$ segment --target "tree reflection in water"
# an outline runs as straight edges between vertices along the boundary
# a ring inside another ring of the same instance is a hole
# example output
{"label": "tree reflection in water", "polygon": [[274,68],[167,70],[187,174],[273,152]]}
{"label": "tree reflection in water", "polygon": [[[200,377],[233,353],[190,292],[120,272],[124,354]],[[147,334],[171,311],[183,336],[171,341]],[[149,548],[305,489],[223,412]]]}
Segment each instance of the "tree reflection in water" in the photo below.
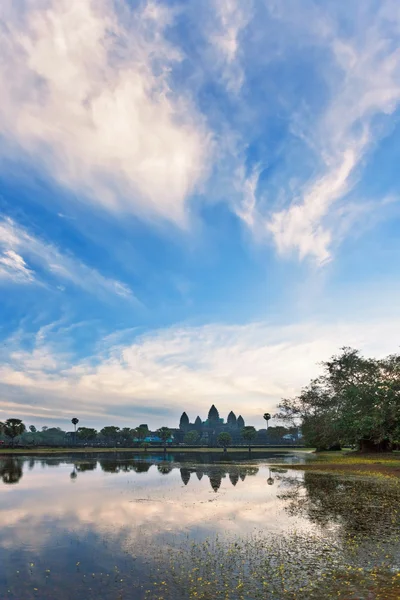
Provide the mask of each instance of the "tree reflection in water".
{"label": "tree reflection in water", "polygon": [[19,458],[6,458],[4,459],[0,459],[0,478],[4,484],[17,484],[23,476],[23,460]]}
{"label": "tree reflection in water", "polygon": [[283,477],[281,481],[287,488],[285,492],[281,493],[278,497],[287,501],[286,510],[292,515],[306,517],[312,522],[323,528],[334,525],[338,526],[340,532],[347,536],[353,537],[359,535],[382,539],[399,530],[400,526],[400,513],[398,509],[400,502],[400,483],[396,480],[369,478],[363,478],[359,476],[347,477],[330,474],[321,474],[310,472],[305,472],[303,480],[292,477]]}
{"label": "tree reflection in water", "polygon": [[[95,458],[88,456],[84,458],[73,457],[53,458],[44,457],[27,459],[19,458],[7,458],[0,461],[0,477],[4,483],[18,483],[22,475],[24,461],[28,464],[30,470],[34,468],[35,464],[40,464],[42,468],[49,466],[53,467],[62,464],[71,464],[73,468],[69,476],[73,483],[81,474],[96,470],[98,464],[103,472],[113,474],[134,472],[140,474],[148,472],[152,466],[156,466],[158,473],[164,476],[178,468],[182,481],[185,486],[190,484],[192,474],[196,474],[199,481],[205,476],[209,478],[210,486],[214,492],[218,492],[223,479],[228,476],[232,486],[236,486],[240,481],[244,482],[247,476],[255,476],[259,470],[257,466],[251,465],[232,464],[232,462],[212,464],[192,462],[187,464],[183,464],[169,460],[160,460],[154,457],[142,458],[128,458],[116,455]],[[272,478],[270,473],[269,483]]]}

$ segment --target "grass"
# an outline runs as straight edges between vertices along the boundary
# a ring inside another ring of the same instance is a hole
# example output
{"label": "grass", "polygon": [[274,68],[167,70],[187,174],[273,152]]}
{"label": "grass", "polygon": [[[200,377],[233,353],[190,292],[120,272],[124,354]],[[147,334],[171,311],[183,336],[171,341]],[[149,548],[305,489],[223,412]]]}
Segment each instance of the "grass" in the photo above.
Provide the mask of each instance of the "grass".
{"label": "grass", "polygon": [[[51,454],[90,453],[107,453],[124,452],[150,454],[159,453],[163,455],[164,451],[162,447],[150,447],[146,450],[139,447],[124,448],[122,447],[111,448],[91,447],[62,447],[52,448],[46,447],[24,448],[0,448],[0,456],[18,454],[24,455]],[[241,453],[247,453],[250,455],[260,453],[265,453],[270,450],[275,452],[278,451],[283,453],[292,452],[313,452],[312,448],[300,448],[273,446],[263,447],[253,447],[251,453],[248,453],[248,449],[245,445],[228,448],[228,454]],[[219,453],[223,454],[223,448],[219,447],[167,447],[167,453]]]}
{"label": "grass", "polygon": [[293,469],[305,471],[344,473],[366,475],[380,476],[400,477],[400,453],[394,453],[363,454],[352,451],[342,451],[340,452],[312,453],[307,459],[306,463],[301,465],[297,464],[289,466]]}

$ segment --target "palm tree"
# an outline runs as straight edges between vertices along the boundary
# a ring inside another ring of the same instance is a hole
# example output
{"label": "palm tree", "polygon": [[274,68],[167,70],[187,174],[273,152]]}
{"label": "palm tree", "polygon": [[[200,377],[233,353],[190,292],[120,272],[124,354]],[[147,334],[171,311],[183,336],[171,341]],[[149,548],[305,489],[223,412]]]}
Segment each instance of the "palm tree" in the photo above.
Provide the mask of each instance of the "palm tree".
{"label": "palm tree", "polygon": [[257,434],[257,433],[256,429],[252,426],[247,426],[242,429],[241,434],[242,438],[246,441],[248,442],[249,450],[250,453],[251,451],[251,442],[256,438]]}
{"label": "palm tree", "polygon": [[219,445],[223,446],[224,450],[224,452],[227,452],[227,447],[231,444],[232,440],[232,439],[231,435],[227,432],[220,432],[217,438],[217,441]]}
{"label": "palm tree", "polygon": [[15,438],[21,435],[25,432],[26,428],[22,421],[22,420],[14,418],[8,418],[2,426],[2,430],[7,437],[11,438],[12,442],[12,446],[14,447]]}
{"label": "palm tree", "polygon": [[140,445],[144,442],[147,437],[148,437],[149,433],[148,427],[142,425],[134,429],[134,437],[138,440]]}
{"label": "palm tree", "polygon": [[158,437],[159,436],[160,437],[163,443],[164,449],[164,453],[166,453],[166,446],[167,442],[171,437],[172,433],[170,429],[167,427],[162,427],[157,430]]}
{"label": "palm tree", "polygon": [[75,417],[71,419],[71,421],[74,426],[75,431],[74,434],[74,443],[76,446],[76,427],[79,422],[79,419]]}
{"label": "palm tree", "polygon": [[266,422],[267,426],[267,431],[268,429],[268,422],[271,418],[271,417],[270,413],[264,413],[263,417]]}

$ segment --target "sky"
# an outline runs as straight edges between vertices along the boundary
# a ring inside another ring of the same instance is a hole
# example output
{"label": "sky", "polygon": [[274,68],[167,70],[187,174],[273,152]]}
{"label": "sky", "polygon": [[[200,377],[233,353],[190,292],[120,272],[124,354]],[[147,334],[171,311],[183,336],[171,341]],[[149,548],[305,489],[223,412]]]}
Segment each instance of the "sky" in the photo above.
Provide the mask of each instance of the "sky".
{"label": "sky", "polygon": [[260,428],[264,411],[275,413],[280,399],[293,396],[320,372],[320,363],[349,345],[367,355],[380,356],[398,352],[400,328],[400,6],[397,0],[338,2],[331,0],[194,0],[188,3],[177,0],[1,0],[0,15],[0,420],[18,416],[28,424],[68,427],[73,416],[84,426],[176,426],[183,409],[193,421],[215,404],[224,418],[230,410]]}

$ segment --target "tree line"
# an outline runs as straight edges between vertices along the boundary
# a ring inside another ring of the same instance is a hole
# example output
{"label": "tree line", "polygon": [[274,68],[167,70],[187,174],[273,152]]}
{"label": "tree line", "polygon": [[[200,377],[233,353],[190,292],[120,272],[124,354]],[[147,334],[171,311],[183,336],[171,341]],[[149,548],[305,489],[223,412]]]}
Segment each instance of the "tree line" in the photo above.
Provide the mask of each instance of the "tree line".
{"label": "tree line", "polygon": [[279,406],[280,412],[275,416],[286,421],[300,423],[306,445],[322,450],[335,449],[349,445],[364,451],[387,451],[399,448],[400,444],[400,354],[395,354],[379,359],[363,357],[359,351],[345,346],[339,354],[321,364],[322,372],[320,376],[314,379],[294,398],[282,400]]}
{"label": "tree line", "polygon": [[[338,449],[344,446],[351,446],[364,451],[385,451],[400,448],[400,354],[394,354],[380,359],[363,357],[358,350],[344,347],[339,355],[335,355],[329,360],[321,363],[322,372],[295,396],[280,402],[279,411],[274,417],[287,426],[267,427],[272,415],[264,413],[267,429],[258,431],[252,426],[243,427],[239,432],[240,441],[248,445],[250,451],[254,442],[273,444],[292,436],[294,442],[298,437],[298,431],[302,433],[304,445],[322,450]],[[107,426],[98,431],[88,427],[77,427],[80,419],[74,418],[72,422],[74,426],[73,437],[59,428],[43,428],[39,433],[33,425],[28,432],[20,419],[9,419],[0,425],[0,430],[13,444],[18,438],[27,444],[45,444],[51,437],[53,445],[65,445],[66,435],[70,443],[106,445],[148,445],[149,430],[144,424],[134,429],[126,427]],[[161,427],[155,432],[164,447],[173,439],[174,432],[167,427]],[[227,431],[223,431],[216,436],[215,442],[226,450],[232,443],[232,435]],[[199,444],[199,433],[196,429],[185,432],[184,442],[189,445]]]}

